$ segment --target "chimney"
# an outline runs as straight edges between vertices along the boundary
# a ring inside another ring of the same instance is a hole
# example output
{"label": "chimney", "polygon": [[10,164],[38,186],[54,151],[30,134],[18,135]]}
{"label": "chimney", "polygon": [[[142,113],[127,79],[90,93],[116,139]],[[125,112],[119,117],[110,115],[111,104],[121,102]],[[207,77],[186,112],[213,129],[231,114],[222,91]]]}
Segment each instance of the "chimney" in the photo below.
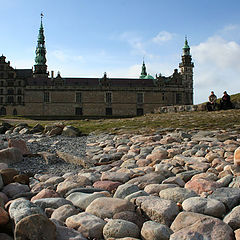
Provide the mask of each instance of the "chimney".
{"label": "chimney", "polygon": [[51,77],[53,80],[54,76],[54,71],[51,71]]}

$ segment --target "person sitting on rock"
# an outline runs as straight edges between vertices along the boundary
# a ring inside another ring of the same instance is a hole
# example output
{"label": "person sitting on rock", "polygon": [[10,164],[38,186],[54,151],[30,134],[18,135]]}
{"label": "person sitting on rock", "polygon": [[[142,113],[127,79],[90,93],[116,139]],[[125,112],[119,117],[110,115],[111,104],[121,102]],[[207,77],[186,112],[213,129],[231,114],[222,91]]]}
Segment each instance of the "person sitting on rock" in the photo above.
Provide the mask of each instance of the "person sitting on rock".
{"label": "person sitting on rock", "polygon": [[233,108],[232,102],[230,100],[230,96],[226,93],[228,92],[224,91],[222,99],[220,102],[220,108],[224,110]]}
{"label": "person sitting on rock", "polygon": [[211,93],[209,97],[209,100],[207,104],[207,109],[208,111],[212,111],[216,109],[216,103],[217,97],[214,93],[214,91],[211,91]]}

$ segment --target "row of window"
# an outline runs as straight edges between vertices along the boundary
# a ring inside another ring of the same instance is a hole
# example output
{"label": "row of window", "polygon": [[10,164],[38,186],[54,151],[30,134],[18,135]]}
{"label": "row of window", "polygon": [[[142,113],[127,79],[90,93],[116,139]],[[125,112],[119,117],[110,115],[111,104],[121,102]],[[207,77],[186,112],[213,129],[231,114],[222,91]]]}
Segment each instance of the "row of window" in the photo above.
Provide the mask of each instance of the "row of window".
{"label": "row of window", "polygon": [[[106,92],[105,95],[105,102],[109,104],[112,103],[112,93],[110,92]],[[137,103],[140,104],[144,103],[144,94],[142,93],[137,93]],[[80,92],[76,92],[75,99],[76,103],[82,103],[82,93]],[[45,103],[49,103],[50,101],[50,93],[48,92],[44,92],[44,101]]]}
{"label": "row of window", "polygon": [[[7,89],[7,94],[9,95],[13,95],[15,93],[14,90],[15,89],[9,88],[11,89]],[[22,93],[22,89],[17,89],[16,93],[19,95],[23,94]],[[4,94],[4,89],[0,88],[0,93],[1,95]]]}
{"label": "row of window", "polygon": [[[6,84],[4,84],[4,81],[0,81],[0,85],[1,87],[6,86],[10,87],[17,86],[22,86],[22,82],[20,81],[7,80]],[[0,77],[1,79],[1,75],[0,73]]]}
{"label": "row of window", "polygon": [[[75,108],[75,115],[80,116],[84,115],[83,114],[83,109],[79,107]],[[108,116],[112,116],[112,108],[108,108],[110,107],[106,108],[105,109],[105,115]],[[139,116],[143,115],[144,113],[144,112],[143,108],[137,108],[136,115]]]}
{"label": "row of window", "polygon": [[[14,97],[12,96],[7,96],[5,104],[6,103],[15,103],[15,101]],[[16,103],[20,104],[24,103],[23,102],[22,96],[18,96],[17,98],[17,102]],[[4,103],[4,97],[0,97],[0,103]]]}

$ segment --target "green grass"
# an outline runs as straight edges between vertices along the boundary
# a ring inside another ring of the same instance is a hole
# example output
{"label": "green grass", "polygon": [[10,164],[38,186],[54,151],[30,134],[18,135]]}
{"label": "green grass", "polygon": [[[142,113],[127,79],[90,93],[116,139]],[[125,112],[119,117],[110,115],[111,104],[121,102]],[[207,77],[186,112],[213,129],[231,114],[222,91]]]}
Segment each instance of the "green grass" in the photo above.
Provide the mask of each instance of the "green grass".
{"label": "green grass", "polygon": [[[179,128],[188,130],[193,129],[213,130],[218,129],[231,129],[240,132],[240,109],[233,109],[231,110],[209,112],[205,111],[191,112],[167,113],[157,114],[148,114],[140,117],[116,119],[84,120],[67,120],[59,121],[61,120],[51,121],[35,120],[23,118],[24,117],[8,116],[0,117],[0,122],[6,121],[14,125],[18,123],[25,122],[31,127],[38,123],[42,124],[44,126],[49,124],[53,124],[57,122],[62,122],[66,125],[72,125],[80,129],[83,134],[107,132],[119,134],[120,133],[152,133],[165,128]],[[240,101],[240,94],[236,94],[231,96],[231,100],[234,102]]]}

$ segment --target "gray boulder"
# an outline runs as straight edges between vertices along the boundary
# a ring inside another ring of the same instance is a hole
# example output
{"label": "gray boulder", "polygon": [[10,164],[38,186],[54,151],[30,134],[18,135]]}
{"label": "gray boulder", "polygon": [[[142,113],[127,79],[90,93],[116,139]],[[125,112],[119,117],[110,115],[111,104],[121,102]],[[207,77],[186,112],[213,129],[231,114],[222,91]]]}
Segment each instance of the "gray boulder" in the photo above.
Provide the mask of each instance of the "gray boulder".
{"label": "gray boulder", "polygon": [[140,235],[140,231],[137,225],[131,222],[119,219],[112,219],[104,226],[103,231],[104,239],[114,238],[115,239],[127,237],[132,238],[138,238]]}

